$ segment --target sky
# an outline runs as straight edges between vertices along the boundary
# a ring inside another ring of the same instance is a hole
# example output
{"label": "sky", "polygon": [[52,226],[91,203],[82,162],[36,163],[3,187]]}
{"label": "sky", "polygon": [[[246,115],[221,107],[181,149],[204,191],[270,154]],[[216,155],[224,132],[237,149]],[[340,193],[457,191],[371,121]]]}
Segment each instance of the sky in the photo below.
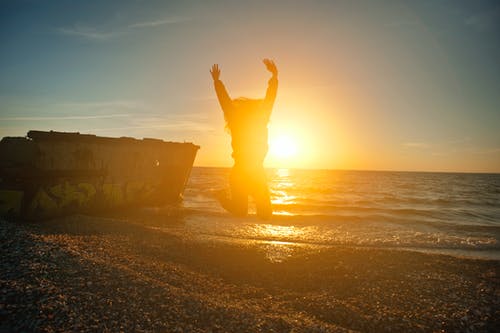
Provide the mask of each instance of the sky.
{"label": "sky", "polygon": [[[278,94],[269,126],[271,150],[264,164],[269,167],[421,171],[500,172],[500,3],[496,1],[425,0],[419,1],[136,1],[29,1],[0,1],[0,136],[23,136],[31,129],[90,133],[106,136],[154,137],[169,141],[192,142],[201,146],[195,166],[232,166],[230,139],[214,91],[209,69],[215,62],[221,67],[221,78],[232,97],[263,98],[270,75],[262,63],[263,58],[275,59],[279,72]],[[279,154],[287,145],[293,153]]]}

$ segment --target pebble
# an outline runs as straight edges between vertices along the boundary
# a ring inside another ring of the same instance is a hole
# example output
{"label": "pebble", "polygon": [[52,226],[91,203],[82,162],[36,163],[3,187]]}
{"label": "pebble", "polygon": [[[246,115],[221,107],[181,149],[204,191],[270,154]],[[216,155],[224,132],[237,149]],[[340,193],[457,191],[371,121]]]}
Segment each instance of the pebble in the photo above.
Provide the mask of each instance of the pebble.
{"label": "pebble", "polygon": [[[146,229],[127,225],[122,220],[115,223],[88,218],[94,232],[84,232],[85,226],[74,223],[67,226],[16,224],[0,220],[0,331],[122,331],[155,332],[345,332],[349,330],[368,332],[376,331],[397,332],[442,331],[489,332],[500,326],[494,311],[500,307],[500,300],[494,295],[499,279],[493,272],[498,268],[496,263],[464,261],[457,259],[455,266],[448,262],[445,269],[437,257],[406,254],[400,254],[371,251],[369,257],[359,250],[341,248],[331,253],[324,249],[319,256],[309,253],[296,261],[292,258],[277,264],[270,264],[258,251],[233,249],[234,262],[216,255],[224,247],[214,244],[204,246],[185,240],[180,241]],[[397,255],[413,259],[413,265],[396,262]],[[436,276],[437,271],[440,279],[427,279],[420,276]],[[393,260],[389,269],[383,265],[386,260]],[[419,265],[419,260],[426,260],[425,266]]]}

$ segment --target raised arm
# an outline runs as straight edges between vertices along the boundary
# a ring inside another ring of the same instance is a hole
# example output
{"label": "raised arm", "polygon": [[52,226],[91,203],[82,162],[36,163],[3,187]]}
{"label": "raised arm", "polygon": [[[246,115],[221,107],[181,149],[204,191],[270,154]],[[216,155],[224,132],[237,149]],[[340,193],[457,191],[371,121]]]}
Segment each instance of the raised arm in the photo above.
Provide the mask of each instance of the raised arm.
{"label": "raised arm", "polygon": [[272,73],[272,77],[269,80],[263,107],[265,112],[270,116],[277,93],[278,83],[278,78],[277,80],[278,72],[277,67],[273,61],[269,59],[264,59],[263,61],[268,71]]}
{"label": "raised arm", "polygon": [[214,64],[211,69],[210,72],[214,81],[214,85],[218,99],[225,116],[226,120],[228,120],[228,116],[232,111],[232,101],[228,94],[224,85],[219,79],[220,75],[220,70],[217,64]]}

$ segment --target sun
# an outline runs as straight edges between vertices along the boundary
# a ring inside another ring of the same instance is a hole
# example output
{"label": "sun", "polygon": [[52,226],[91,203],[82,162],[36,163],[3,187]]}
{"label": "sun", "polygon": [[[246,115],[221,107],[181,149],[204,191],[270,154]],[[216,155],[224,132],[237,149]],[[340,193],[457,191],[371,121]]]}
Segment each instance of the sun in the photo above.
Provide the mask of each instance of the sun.
{"label": "sun", "polygon": [[297,155],[297,145],[294,139],[287,135],[281,135],[271,140],[270,145],[270,151],[271,155],[277,158],[282,159],[286,159],[291,158]]}

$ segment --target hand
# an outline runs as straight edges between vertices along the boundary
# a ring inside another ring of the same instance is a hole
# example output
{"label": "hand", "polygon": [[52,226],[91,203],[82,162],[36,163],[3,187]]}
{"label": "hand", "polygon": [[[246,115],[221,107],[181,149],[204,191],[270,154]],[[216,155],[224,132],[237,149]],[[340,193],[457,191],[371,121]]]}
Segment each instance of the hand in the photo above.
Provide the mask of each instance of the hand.
{"label": "hand", "polygon": [[219,70],[218,64],[214,64],[211,69],[210,72],[214,81],[215,81],[219,80],[220,72],[220,68]]}
{"label": "hand", "polygon": [[277,68],[273,60],[267,59],[263,59],[263,63],[264,63],[268,71],[272,73],[275,76],[277,76],[278,72]]}

